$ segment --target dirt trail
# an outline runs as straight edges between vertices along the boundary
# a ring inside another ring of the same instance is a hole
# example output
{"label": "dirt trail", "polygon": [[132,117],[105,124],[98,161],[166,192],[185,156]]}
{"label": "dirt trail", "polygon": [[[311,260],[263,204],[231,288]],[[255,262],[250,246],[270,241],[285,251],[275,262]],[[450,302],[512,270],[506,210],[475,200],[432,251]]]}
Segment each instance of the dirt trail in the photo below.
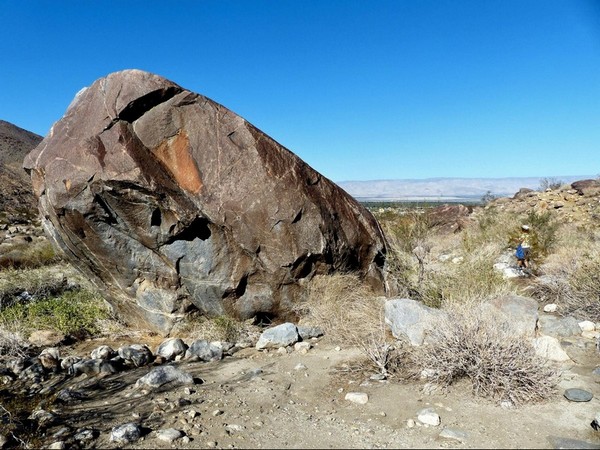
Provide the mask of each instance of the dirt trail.
{"label": "dirt trail", "polygon": [[[73,434],[84,427],[99,431],[98,437],[82,447],[119,448],[109,439],[112,427],[129,422],[140,423],[147,431],[145,438],[124,447],[131,448],[324,448],[560,448],[551,437],[583,440],[600,448],[600,437],[589,424],[600,409],[600,387],[592,371],[596,357],[592,348],[579,342],[570,347],[573,356],[584,365],[565,366],[560,388],[554,397],[545,403],[505,409],[490,401],[473,397],[467,382],[460,382],[447,393],[424,394],[420,382],[374,381],[369,379],[369,374],[339,370],[361,356],[355,348],[337,349],[326,337],[315,343],[307,354],[262,352],[249,348],[219,362],[205,363],[180,363],[178,367],[205,382],[191,386],[167,386],[146,395],[132,385],[151,368],[145,367],[102,378],[79,377],[67,380],[64,385],[88,395],[87,399],[71,402],[59,408],[58,414]],[[579,387],[592,392],[595,396],[589,403],[570,402],[563,397],[564,388]],[[442,419],[438,427],[419,425],[417,413],[425,408],[433,408]],[[170,443],[159,440],[155,431],[171,427],[183,431],[187,437]],[[369,395],[369,402],[361,406],[344,399],[347,392],[363,392]],[[462,441],[439,437],[444,429],[466,434]],[[411,419],[417,423],[412,429],[407,425]],[[61,439],[49,438],[47,443]]]}

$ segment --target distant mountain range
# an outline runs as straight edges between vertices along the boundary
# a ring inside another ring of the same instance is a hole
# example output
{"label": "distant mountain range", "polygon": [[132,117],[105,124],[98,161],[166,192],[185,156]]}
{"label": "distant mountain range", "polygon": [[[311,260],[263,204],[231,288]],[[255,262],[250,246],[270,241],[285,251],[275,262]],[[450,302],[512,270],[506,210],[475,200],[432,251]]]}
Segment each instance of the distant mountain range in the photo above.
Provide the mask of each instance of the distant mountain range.
{"label": "distant mountain range", "polygon": [[[512,196],[522,188],[539,189],[544,177],[516,177],[512,178],[440,178],[418,179],[389,180],[355,181],[345,181],[336,183],[359,201],[412,201],[419,200],[442,201],[455,201],[479,199],[488,193],[498,197],[505,197]],[[569,184],[575,181],[597,177],[590,175],[583,175],[579,176],[568,176],[546,177],[547,180],[560,181],[564,184]]]}

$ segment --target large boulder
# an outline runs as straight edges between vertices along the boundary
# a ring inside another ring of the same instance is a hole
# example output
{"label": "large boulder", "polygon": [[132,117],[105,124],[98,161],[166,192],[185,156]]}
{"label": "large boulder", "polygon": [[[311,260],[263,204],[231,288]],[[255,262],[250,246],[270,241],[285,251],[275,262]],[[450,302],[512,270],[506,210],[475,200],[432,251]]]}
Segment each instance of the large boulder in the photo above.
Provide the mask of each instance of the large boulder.
{"label": "large boulder", "polygon": [[137,70],[128,70],[108,75],[79,92],[65,113],[41,143],[25,158],[24,166],[30,173],[45,231],[59,248],[104,291],[108,301],[125,321],[147,326],[165,334],[194,306],[205,314],[216,316],[225,314],[244,319],[260,314],[283,315],[298,298],[305,282],[315,275],[349,270],[360,274],[380,292],[385,292],[384,267],[386,248],[381,228],[371,214],[349,195],[268,136],[225,107],[161,77]]}

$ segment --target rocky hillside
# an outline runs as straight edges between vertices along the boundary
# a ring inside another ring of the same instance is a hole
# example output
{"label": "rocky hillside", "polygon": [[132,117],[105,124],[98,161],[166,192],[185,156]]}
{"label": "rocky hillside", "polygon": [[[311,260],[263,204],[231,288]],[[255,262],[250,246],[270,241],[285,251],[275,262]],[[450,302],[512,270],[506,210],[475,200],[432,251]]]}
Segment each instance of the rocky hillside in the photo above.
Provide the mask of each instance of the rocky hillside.
{"label": "rocky hillside", "polygon": [[29,177],[22,167],[22,163],[26,154],[38,145],[42,137],[14,125],[8,122],[0,120],[0,213],[4,213],[4,220],[9,216],[12,222],[37,214],[36,202],[31,189],[31,182]]}
{"label": "rocky hillside", "polygon": [[587,228],[600,225],[600,179],[589,179],[577,181],[569,185],[564,185],[557,189],[551,189],[541,192],[523,188],[511,198],[498,198],[491,202],[488,207],[494,206],[506,211],[518,213],[525,213],[532,210],[539,213],[548,211],[552,214],[562,223],[570,223]]}

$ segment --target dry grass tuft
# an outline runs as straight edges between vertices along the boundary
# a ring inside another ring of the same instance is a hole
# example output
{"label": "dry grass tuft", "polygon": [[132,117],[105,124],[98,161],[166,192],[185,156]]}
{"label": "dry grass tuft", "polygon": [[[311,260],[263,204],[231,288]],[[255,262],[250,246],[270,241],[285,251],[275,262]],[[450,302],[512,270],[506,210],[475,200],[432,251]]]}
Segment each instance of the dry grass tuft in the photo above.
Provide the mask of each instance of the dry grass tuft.
{"label": "dry grass tuft", "polygon": [[322,327],[325,332],[333,341],[357,346],[375,369],[382,373],[386,373],[393,359],[394,346],[392,345],[393,339],[385,324],[383,306],[385,298],[375,296],[372,290],[355,275],[351,274],[340,274],[329,276],[317,276],[312,279],[308,287],[305,301],[298,306],[296,311],[304,322]]}

